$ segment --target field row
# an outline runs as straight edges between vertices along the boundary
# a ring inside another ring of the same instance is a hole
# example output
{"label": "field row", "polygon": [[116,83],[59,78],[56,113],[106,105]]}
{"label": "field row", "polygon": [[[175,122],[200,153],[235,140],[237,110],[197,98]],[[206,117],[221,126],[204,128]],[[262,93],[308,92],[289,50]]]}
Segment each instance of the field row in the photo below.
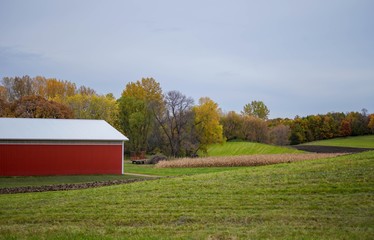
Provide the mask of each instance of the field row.
{"label": "field row", "polygon": [[326,154],[316,153],[306,153],[304,154],[264,154],[258,155],[236,156],[213,157],[197,158],[184,158],[175,160],[167,161],[162,161],[156,164],[156,168],[181,168],[204,167],[228,167],[251,166],[257,166],[274,164],[281,163],[287,163],[299,161],[326,158],[335,157],[343,154],[331,153]]}

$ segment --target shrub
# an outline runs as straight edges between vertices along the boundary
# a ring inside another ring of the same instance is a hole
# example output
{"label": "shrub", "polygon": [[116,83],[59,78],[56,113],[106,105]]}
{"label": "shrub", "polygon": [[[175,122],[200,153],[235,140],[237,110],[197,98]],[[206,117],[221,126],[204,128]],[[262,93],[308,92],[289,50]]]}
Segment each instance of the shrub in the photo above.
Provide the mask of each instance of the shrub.
{"label": "shrub", "polygon": [[167,157],[163,155],[159,154],[158,155],[152,156],[151,159],[150,159],[146,162],[149,164],[156,164],[160,162],[161,161],[167,160]]}

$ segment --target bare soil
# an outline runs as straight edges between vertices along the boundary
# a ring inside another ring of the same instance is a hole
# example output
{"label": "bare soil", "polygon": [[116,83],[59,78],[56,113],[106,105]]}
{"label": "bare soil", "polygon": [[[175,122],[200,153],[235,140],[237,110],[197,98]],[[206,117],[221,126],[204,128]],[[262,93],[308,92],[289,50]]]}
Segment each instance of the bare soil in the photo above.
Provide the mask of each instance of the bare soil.
{"label": "bare soil", "polygon": [[304,151],[318,153],[358,153],[371,150],[374,150],[374,149],[370,148],[361,148],[345,147],[327,146],[307,145],[296,145],[291,147]]}
{"label": "bare soil", "polygon": [[60,191],[71,190],[84,189],[98,187],[108,186],[121,184],[125,184],[142,181],[147,180],[145,179],[128,179],[124,180],[115,180],[99,182],[78,183],[76,184],[58,184],[54,185],[36,186],[14,187],[4,188],[0,188],[0,194],[7,194],[24,193],[35,192],[56,191]]}

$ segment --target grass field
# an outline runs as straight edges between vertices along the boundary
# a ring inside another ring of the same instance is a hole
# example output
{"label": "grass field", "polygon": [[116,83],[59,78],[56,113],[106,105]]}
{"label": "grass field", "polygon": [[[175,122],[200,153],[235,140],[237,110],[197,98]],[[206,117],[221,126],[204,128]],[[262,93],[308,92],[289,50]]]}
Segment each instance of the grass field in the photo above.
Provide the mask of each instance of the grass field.
{"label": "grass field", "polygon": [[317,141],[306,143],[304,144],[307,145],[313,145],[330,146],[347,147],[368,148],[374,148],[374,135],[369,135],[365,136],[359,136],[353,137],[339,138],[331,139],[327,140]]}
{"label": "grass field", "polygon": [[83,190],[5,195],[0,195],[0,239],[160,239],[374,239],[374,151],[352,155],[348,155],[335,158],[256,167],[247,167],[230,171],[216,172],[171,178],[163,178],[150,181]]}
{"label": "grass field", "polygon": [[264,144],[251,142],[227,142],[223,144],[215,144],[211,145],[208,149],[208,156],[236,156],[243,155],[264,154],[270,154],[293,153],[298,153],[302,152],[291,148],[285,147],[276,146]]}

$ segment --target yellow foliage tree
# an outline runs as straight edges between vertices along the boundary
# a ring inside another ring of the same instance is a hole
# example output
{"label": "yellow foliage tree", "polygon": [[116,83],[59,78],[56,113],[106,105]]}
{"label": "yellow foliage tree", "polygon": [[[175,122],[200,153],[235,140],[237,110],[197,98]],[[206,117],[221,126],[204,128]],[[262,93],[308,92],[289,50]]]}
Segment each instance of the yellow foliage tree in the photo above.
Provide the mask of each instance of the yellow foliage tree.
{"label": "yellow foliage tree", "polygon": [[208,97],[204,97],[199,99],[199,105],[195,106],[193,109],[195,116],[195,126],[198,139],[200,144],[199,149],[205,153],[207,153],[207,149],[208,145],[215,143],[224,143],[223,131],[223,127],[220,123],[220,110],[217,103],[216,103]]}
{"label": "yellow foliage tree", "polygon": [[60,96],[53,98],[54,101],[62,103],[68,106],[73,112],[74,118],[79,119],[100,119],[105,120],[114,127],[118,127],[118,105],[116,100],[111,94],[105,95],[94,95],[78,94],[77,94],[63,98]]}
{"label": "yellow foliage tree", "polygon": [[369,118],[368,128],[372,131],[370,132],[374,133],[374,114],[371,114],[368,116]]}

